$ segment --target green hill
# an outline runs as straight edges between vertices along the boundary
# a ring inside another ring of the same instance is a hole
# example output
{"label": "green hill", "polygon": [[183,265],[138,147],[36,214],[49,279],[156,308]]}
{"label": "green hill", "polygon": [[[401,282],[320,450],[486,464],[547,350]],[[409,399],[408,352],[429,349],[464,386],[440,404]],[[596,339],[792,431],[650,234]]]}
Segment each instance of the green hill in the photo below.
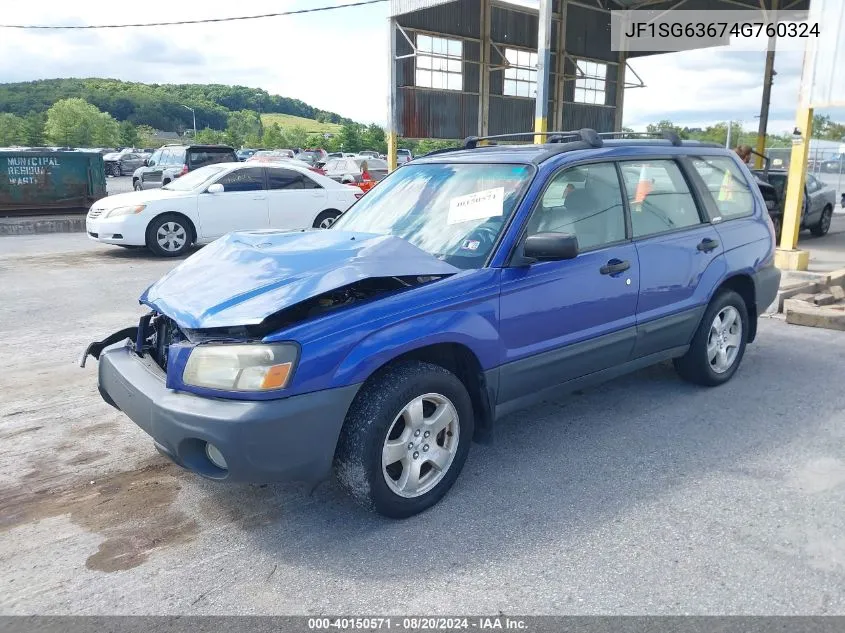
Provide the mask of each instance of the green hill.
{"label": "green hill", "polygon": [[[84,79],[56,79],[0,84],[0,111],[24,116],[30,113],[44,113],[58,100],[74,97],[81,98],[120,121],[127,120],[137,125],[147,125],[160,130],[180,132],[193,126],[192,113],[183,106],[189,106],[195,110],[198,128],[226,129],[228,115],[233,111],[250,110],[267,114],[291,117],[290,122],[278,121],[281,126],[301,125],[311,131],[335,131],[340,124],[352,122],[338,114],[321,110],[299,100],[270,94],[260,89],[218,84],[150,84],[109,79],[88,78]],[[311,128],[320,125],[320,130]]]}
{"label": "green hill", "polygon": [[283,130],[298,126],[304,128],[307,133],[335,133],[339,132],[342,126],[341,124],[326,122],[321,122],[311,118],[307,118],[288,114],[273,113],[261,114],[262,125],[266,128],[274,123],[278,124]]}

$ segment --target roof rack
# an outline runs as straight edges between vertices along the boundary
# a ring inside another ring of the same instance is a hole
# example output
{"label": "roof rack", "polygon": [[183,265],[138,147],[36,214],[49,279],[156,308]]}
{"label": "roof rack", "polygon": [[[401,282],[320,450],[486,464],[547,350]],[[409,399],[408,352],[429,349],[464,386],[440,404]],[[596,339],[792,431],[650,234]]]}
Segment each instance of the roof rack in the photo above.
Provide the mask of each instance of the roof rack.
{"label": "roof rack", "polygon": [[546,143],[560,143],[567,139],[575,138],[583,141],[595,148],[602,147],[603,143],[599,134],[594,130],[590,128],[583,128],[579,130],[565,131],[533,132],[527,132],[503,134],[478,137],[479,136],[471,136],[466,138],[461,149],[477,149],[479,141],[495,139],[514,139],[523,137],[546,136]]}
{"label": "roof rack", "polygon": [[613,138],[618,136],[622,138],[634,138],[638,137],[657,138],[661,138],[669,141],[674,146],[682,147],[683,141],[677,133],[671,131],[651,132],[636,132],[620,131],[618,132],[599,133],[598,137],[608,137]]}

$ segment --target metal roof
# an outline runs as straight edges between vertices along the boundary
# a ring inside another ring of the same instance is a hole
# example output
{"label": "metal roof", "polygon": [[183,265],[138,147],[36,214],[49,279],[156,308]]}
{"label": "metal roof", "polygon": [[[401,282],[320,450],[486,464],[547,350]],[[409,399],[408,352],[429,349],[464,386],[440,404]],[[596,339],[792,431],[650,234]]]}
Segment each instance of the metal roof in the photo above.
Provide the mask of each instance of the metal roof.
{"label": "metal roof", "polygon": [[[608,11],[613,10],[634,10],[638,9],[661,10],[673,9],[696,10],[723,10],[762,9],[771,10],[773,6],[773,0],[567,0],[572,3]],[[391,0],[390,11],[394,16],[453,2],[458,0]],[[528,12],[537,13],[538,0],[494,0],[494,3],[511,8],[524,10]],[[809,10],[810,0],[778,0],[778,10]]]}

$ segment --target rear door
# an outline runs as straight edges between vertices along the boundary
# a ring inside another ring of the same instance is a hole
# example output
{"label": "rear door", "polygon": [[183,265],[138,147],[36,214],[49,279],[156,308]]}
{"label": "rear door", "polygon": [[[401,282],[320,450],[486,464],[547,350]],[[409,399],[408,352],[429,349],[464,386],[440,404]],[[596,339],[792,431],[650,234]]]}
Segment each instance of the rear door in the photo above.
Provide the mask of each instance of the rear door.
{"label": "rear door", "polygon": [[149,161],[147,170],[144,171],[143,182],[144,187],[161,187],[162,173],[170,154],[171,149],[163,148],[153,154]]}
{"label": "rear door", "polygon": [[[686,174],[679,163],[668,157],[620,162],[629,210],[632,234],[639,262],[640,286],[637,310],[637,341],[634,350],[635,359],[689,344],[706,307],[712,283],[708,280],[721,278],[720,266],[710,267],[722,256],[723,248],[719,234],[710,222],[702,203],[697,200]],[[721,178],[721,172],[714,178]]]}
{"label": "rear door", "polygon": [[268,197],[265,185],[264,167],[257,166],[232,170],[214,182],[224,186],[224,192],[214,194],[206,192],[199,194],[198,211],[200,222],[200,232],[203,240],[212,240],[232,231],[264,229],[269,227],[268,204]]}
{"label": "rear door", "polygon": [[269,224],[272,228],[291,229],[312,228],[317,215],[327,207],[327,191],[319,184],[308,176],[294,170],[276,167],[268,167]]}

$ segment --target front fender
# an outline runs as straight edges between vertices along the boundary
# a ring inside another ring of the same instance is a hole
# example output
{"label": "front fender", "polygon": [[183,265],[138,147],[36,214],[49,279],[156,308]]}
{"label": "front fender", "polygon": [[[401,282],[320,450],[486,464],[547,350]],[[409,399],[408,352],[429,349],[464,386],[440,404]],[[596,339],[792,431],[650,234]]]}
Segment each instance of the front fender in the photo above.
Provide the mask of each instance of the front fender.
{"label": "front fender", "polygon": [[431,313],[403,321],[384,328],[367,336],[356,344],[337,367],[334,378],[334,384],[351,384],[363,382],[378,369],[392,360],[404,354],[427,346],[446,343],[460,344],[470,349],[476,357],[484,371],[498,365],[499,337],[497,326],[497,297],[483,303],[474,305],[471,310],[467,309]]}

